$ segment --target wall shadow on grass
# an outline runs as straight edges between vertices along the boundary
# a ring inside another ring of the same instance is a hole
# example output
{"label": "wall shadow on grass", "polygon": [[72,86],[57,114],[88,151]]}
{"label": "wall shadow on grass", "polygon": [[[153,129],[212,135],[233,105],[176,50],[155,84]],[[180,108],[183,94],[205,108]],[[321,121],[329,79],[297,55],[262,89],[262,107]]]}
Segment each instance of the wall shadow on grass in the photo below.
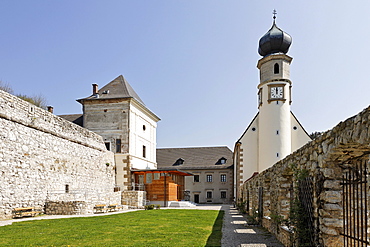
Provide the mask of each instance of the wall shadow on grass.
{"label": "wall shadow on grass", "polygon": [[220,210],[212,228],[212,232],[208,238],[205,246],[208,247],[221,246],[222,230],[223,221],[224,213],[226,213],[222,210]]}

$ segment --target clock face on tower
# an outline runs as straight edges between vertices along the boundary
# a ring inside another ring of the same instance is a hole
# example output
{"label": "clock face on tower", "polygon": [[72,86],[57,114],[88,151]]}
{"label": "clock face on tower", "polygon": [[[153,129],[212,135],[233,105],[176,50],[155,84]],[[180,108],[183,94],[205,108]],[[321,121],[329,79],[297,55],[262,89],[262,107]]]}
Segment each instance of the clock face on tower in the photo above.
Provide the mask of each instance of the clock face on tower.
{"label": "clock face on tower", "polygon": [[283,87],[281,86],[277,86],[273,87],[270,87],[270,98],[273,99],[282,99],[283,97]]}

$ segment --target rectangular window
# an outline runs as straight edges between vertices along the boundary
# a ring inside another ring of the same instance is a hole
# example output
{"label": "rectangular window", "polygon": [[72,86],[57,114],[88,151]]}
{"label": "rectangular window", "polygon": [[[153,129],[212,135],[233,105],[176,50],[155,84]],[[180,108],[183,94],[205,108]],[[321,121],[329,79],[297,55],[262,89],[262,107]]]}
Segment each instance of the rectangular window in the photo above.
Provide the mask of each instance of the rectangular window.
{"label": "rectangular window", "polygon": [[110,142],[105,142],[106,149],[109,151],[110,151]]}
{"label": "rectangular window", "polygon": [[194,175],[194,182],[199,182],[199,175]]}
{"label": "rectangular window", "polygon": [[147,146],[143,145],[143,157],[146,158],[146,147]]}
{"label": "rectangular window", "polygon": [[220,177],[221,182],[226,182],[226,174],[221,174]]}
{"label": "rectangular window", "polygon": [[144,175],[138,175],[138,180],[139,184],[144,184]]}
{"label": "rectangular window", "polygon": [[212,175],[208,174],[207,176],[206,174],[206,181],[208,182],[212,182]]}
{"label": "rectangular window", "polygon": [[148,184],[152,183],[152,174],[151,173],[147,173],[146,176],[146,183]]}
{"label": "rectangular window", "polygon": [[213,198],[212,197],[212,191],[207,191],[206,195],[207,199]]}
{"label": "rectangular window", "polygon": [[224,199],[226,198],[226,191],[221,191],[221,198]]}
{"label": "rectangular window", "polygon": [[121,139],[116,139],[116,153],[121,153]]}
{"label": "rectangular window", "polygon": [[159,180],[160,178],[160,173],[154,173],[154,180]]}

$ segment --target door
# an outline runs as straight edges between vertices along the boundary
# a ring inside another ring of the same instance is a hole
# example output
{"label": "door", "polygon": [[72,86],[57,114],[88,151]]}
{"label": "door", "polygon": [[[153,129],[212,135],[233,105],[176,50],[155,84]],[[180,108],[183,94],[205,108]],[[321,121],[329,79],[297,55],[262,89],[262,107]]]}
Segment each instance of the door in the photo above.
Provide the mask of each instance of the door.
{"label": "door", "polygon": [[199,194],[195,194],[194,197],[194,201],[195,203],[199,203]]}

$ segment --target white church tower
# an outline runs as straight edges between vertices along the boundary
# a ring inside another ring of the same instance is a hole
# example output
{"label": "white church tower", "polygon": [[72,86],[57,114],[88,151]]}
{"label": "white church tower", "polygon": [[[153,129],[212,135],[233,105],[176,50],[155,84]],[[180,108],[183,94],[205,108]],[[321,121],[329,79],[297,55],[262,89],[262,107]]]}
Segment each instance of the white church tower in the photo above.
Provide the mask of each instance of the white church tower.
{"label": "white church tower", "polygon": [[234,151],[235,177],[235,185],[237,198],[243,196],[238,193],[239,187],[243,185],[244,181],[256,174],[270,167],[277,162],[301,147],[311,139],[291,111],[290,107],[292,103],[292,83],[290,79],[290,66],[292,59],[287,53],[292,42],[292,37],[276,26],[275,18],[275,11],[273,24],[269,31],[260,39],[258,52],[262,57],[258,62],[257,67],[260,72],[260,81],[258,85],[258,113],[236,143]]}

